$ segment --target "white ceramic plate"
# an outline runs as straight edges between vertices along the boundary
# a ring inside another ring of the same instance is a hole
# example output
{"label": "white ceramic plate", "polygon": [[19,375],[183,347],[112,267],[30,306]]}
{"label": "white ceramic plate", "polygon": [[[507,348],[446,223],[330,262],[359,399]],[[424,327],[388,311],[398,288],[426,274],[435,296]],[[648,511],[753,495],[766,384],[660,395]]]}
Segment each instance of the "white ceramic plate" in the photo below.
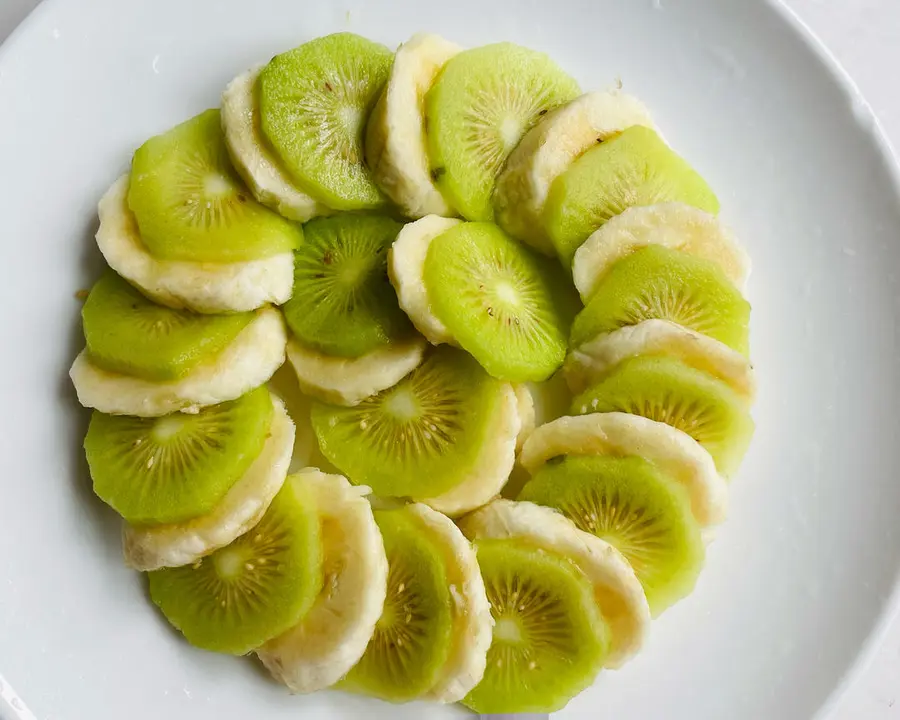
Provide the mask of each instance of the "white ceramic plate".
{"label": "white ceramic plate", "polygon": [[4,412],[0,437],[0,671],[39,718],[210,720],[350,717],[439,718],[465,715],[463,709],[421,705],[400,708],[330,692],[296,699],[268,681],[253,663],[192,650],[148,605],[141,578],[122,567],[115,517],[92,496],[81,449],[87,414],[77,408],[65,372],[81,343],[76,290],[88,287],[101,266],[93,242],[96,202],[142,140],[214,104],[228,79],[251,64],[318,35],[346,28],[394,45],[421,28],[472,45],[506,38],[550,52],[588,88],[609,86],[617,78],[649,104],[668,140],[693,162],[719,192],[725,216],[739,231],[752,256],[753,352],[761,382],[755,442],[733,491],[731,518],[718,535],[696,593],[657,621],[647,649],[623,671],[607,673],[560,716],[575,718],[730,720],[799,720],[821,711],[885,623],[900,566],[900,399],[897,324],[900,220],[896,176],[869,112],[821,50],[779,6],[743,0],[557,0],[553,2],[378,0],[256,0],[146,0],[48,0],[0,51],[0,305],[3,309],[0,389]]}

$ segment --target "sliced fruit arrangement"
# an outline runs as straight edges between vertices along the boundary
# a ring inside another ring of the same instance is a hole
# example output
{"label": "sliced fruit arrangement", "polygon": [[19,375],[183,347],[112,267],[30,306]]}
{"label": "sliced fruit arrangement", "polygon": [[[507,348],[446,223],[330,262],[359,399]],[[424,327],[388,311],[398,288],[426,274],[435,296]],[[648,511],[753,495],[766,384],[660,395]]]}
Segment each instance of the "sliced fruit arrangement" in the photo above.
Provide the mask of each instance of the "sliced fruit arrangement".
{"label": "sliced fruit arrangement", "polygon": [[586,93],[546,55],[507,42],[466,50],[435,34],[418,33],[395,52],[350,32],[311,40],[237,76],[225,89],[220,105],[146,142],[100,202],[97,242],[110,267],[86,296],[81,318],[86,345],[69,371],[80,402],[93,410],[84,446],[96,495],[122,517],[125,562],[148,575],[150,597],[173,626],[198,648],[253,657],[294,694],[335,688],[392,701],[460,702],[479,714],[559,711],[604,668],[620,668],[643,646],[652,618],[693,591],[713,529],[727,517],[729,487],[752,437],[755,378],[749,355],[748,256],[718,215],[718,199],[700,175],[661,139],[645,105],[620,89]]}
{"label": "sliced fruit arrangement", "polygon": [[492,195],[496,176],[525,133],[545,114],[579,95],[578,84],[546,55],[509,43],[499,43],[461,52],[447,61],[425,98],[428,145],[432,178],[442,194],[461,216],[471,221],[489,221],[493,219]]}
{"label": "sliced fruit arrangement", "polygon": [[588,150],[551,184],[543,212],[544,228],[564,264],[569,267],[576,251],[588,237],[610,219],[630,207],[670,202],[682,202],[716,214],[719,209],[719,202],[704,180],[679,156],[665,144],[655,131],[641,125],[636,125]]}
{"label": "sliced fruit arrangement", "polygon": [[547,380],[562,364],[566,350],[566,334],[579,305],[561,271],[509,237],[493,224],[468,222],[453,226],[430,242],[425,259],[423,277],[430,308],[436,318],[445,326],[456,343],[473,355],[490,374],[500,379],[518,382]]}
{"label": "sliced fruit arrangement", "polygon": [[551,184],[585,151],[635,125],[653,126],[649,112],[639,100],[621,91],[586,93],[544,116],[522,139],[510,155],[496,182],[493,199],[497,223],[508,233],[547,255],[555,255],[555,249],[543,228],[542,215]]}

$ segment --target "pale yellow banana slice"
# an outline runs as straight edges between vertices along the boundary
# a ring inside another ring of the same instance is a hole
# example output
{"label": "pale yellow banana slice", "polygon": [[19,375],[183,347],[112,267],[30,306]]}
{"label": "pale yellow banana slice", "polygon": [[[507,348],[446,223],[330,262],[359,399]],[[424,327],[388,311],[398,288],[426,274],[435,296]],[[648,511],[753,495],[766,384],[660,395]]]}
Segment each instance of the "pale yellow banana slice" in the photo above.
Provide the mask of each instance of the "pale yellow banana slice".
{"label": "pale yellow banana slice", "polygon": [[274,412],[269,436],[261,452],[245,473],[230,489],[211,513],[185,522],[166,525],[142,527],[124,526],[124,552],[126,563],[138,571],[150,571],[165,567],[176,567],[190,564],[228,544],[254,527],[260,520],[283,485],[288,469],[296,430],[279,398],[272,396]]}
{"label": "pale yellow banana slice", "polygon": [[606,667],[618,668],[637,652],[643,644],[651,619],[649,607],[642,587],[629,563],[619,551],[601,539],[580,530],[569,520],[551,509],[527,502],[519,502],[499,499],[465,517],[460,523],[461,530],[471,540],[497,538],[519,539],[535,547],[567,557],[581,570],[592,584],[598,605],[611,630],[612,645]]}
{"label": "pale yellow banana slice", "polygon": [[221,118],[226,145],[233,164],[258,201],[290,219],[305,223],[314,217],[331,214],[330,210],[299,189],[282,169],[277,159],[267,147],[261,131],[256,87],[259,74],[263,66],[259,65],[236,77],[227,87],[222,96]]}
{"label": "pale yellow banana slice", "polygon": [[405,225],[399,233],[389,252],[388,263],[388,272],[390,280],[397,294],[399,304],[416,328],[431,344],[453,343],[453,338],[444,324],[432,313],[423,277],[424,266],[429,246],[432,240],[462,221],[433,215],[429,215],[412,223]]}
{"label": "pale yellow banana slice", "polygon": [[547,255],[555,255],[554,247],[544,232],[541,217],[551,183],[577,158],[596,143],[635,125],[654,127],[649,112],[641,102],[626,93],[617,91],[587,93],[547,115],[525,135],[509,157],[503,170],[498,177],[494,192],[494,206],[497,223],[506,231]]}
{"label": "pale yellow banana slice", "polygon": [[369,119],[365,147],[367,163],[379,188],[410,218],[420,218],[430,214],[449,216],[455,215],[434,184],[426,147],[425,120],[423,110],[423,99],[443,65],[462,48],[434,34],[418,33],[401,46],[396,53],[389,80]]}
{"label": "pale yellow banana slice", "polygon": [[99,202],[100,227],[96,235],[98,247],[111,268],[138,287],[146,295],[160,304],[177,309],[185,308],[204,313],[239,312],[252,310],[268,304],[282,304],[291,298],[293,285],[293,254],[289,252],[258,260],[236,263],[208,263],[160,260],[150,254],[141,240],[136,221],[126,202],[130,178],[126,175],[118,179]]}
{"label": "pale yellow banana slice", "polygon": [[534,399],[528,384],[520,384],[515,386],[515,392],[519,417],[521,426],[516,441],[516,453],[520,451],[524,443],[536,427],[536,415]]}
{"label": "pale yellow banana slice", "polygon": [[719,475],[710,454],[687,434],[668,425],[639,416],[625,413],[595,413],[573,417],[566,416],[537,428],[527,440],[518,460],[532,475],[551,458],[566,455],[594,455],[605,454],[643,457],[685,487],[690,498],[693,514],[702,527],[718,524],[726,518],[728,505],[728,489],[726,481]]}
{"label": "pale yellow banana slice", "polygon": [[573,262],[573,276],[576,287],[585,303],[593,295],[605,274],[616,261],[645,246],[656,244],[685,252],[717,263],[736,287],[743,292],[751,267],[750,258],[732,233],[718,218],[694,207],[680,203],[666,203],[657,205],[629,208],[609,221],[590,236],[576,251]]}
{"label": "pale yellow banana slice", "polygon": [[315,468],[306,468],[290,478],[290,482],[302,482],[312,490],[322,527],[324,587],[314,605],[298,625],[262,646],[256,653],[263,664],[275,678],[296,693],[309,693],[329,687],[346,675],[363,655],[382,613],[387,589],[388,565],[380,532],[375,522],[371,506],[364,496],[368,488],[353,487],[343,476],[326,474]]}
{"label": "pale yellow banana slice", "polygon": [[453,703],[462,700],[481,680],[485,669],[487,652],[491,643],[493,621],[483,581],[472,545],[449,518],[422,504],[409,505],[409,511],[421,521],[437,547],[443,551],[453,604],[452,609],[453,636],[450,654],[438,682],[427,694],[427,698],[443,703]]}
{"label": "pale yellow banana slice", "polygon": [[755,395],[755,376],[752,366],[743,355],[714,339],[666,320],[650,319],[636,325],[623,327],[611,333],[603,334],[569,353],[564,366],[565,377],[573,393],[580,393],[597,380],[601,375],[620,362],[631,357],[649,355],[663,355],[676,358],[690,366],[703,371],[726,382],[750,403]]}
{"label": "pale yellow banana slice", "polygon": [[421,363],[427,343],[423,338],[419,337],[373,351],[359,358],[347,358],[327,356],[300,344],[294,339],[290,340],[287,347],[287,356],[296,374],[301,390],[309,395],[334,404],[352,406],[373,395],[396,384]]}
{"label": "pale yellow banana slice", "polygon": [[196,368],[183,378],[173,381],[157,382],[104,370],[91,363],[86,350],[77,356],[69,372],[81,404],[108,414],[156,417],[176,412],[197,412],[200,408],[235,399],[266,382],[284,362],[287,334],[281,314],[273,308],[263,308],[238,335],[231,344],[211,361]]}
{"label": "pale yellow banana slice", "polygon": [[466,476],[454,487],[439,496],[416,500],[452,517],[456,517],[488,503],[499,494],[508,480],[515,463],[516,445],[521,426],[517,393],[511,384],[504,387],[504,395],[492,424],[486,433],[486,439],[478,459]]}

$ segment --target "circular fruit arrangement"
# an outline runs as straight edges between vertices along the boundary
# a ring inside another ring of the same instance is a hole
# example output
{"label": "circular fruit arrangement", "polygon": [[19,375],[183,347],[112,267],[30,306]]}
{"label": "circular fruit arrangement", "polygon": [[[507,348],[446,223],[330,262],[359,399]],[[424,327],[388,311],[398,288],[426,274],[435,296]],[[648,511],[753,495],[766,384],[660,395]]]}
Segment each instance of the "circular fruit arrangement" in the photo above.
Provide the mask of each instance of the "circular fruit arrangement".
{"label": "circular fruit arrangement", "polygon": [[561,709],[605,668],[618,668],[641,648],[653,618],[693,590],[713,528],[726,518],[728,491],[753,434],[754,373],[748,359],[749,305],[743,294],[750,259],[717,216],[719,202],[703,178],[660,137],[644,104],[619,89],[587,93],[546,55],[507,42],[467,50],[432,34],[417,34],[395,52],[354,34],[340,33],[311,41],[237,77],[224,91],[221,105],[145,142],[99,204],[97,243],[110,268],[88,293],[81,315],[86,346],[69,371],[80,402],[94,411],[84,445],[96,494],[125,521],[124,552],[128,565],[148,574],[150,599],[190,643],[208,650],[255,657],[293,693],[333,688],[402,703],[418,699],[464,704],[479,713],[548,712]]}

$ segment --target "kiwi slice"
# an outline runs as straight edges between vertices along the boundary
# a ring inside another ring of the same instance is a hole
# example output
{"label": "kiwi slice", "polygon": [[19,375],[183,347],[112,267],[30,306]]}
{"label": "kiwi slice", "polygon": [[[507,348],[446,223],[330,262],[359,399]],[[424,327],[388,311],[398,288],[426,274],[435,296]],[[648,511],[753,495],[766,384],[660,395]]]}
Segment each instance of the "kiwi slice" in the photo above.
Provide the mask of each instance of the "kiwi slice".
{"label": "kiwi slice", "polygon": [[378,496],[434,497],[450,489],[465,477],[479,459],[483,444],[492,440],[488,435],[504,398],[504,384],[492,378],[466,353],[448,346],[441,346],[432,350],[421,365],[396,385],[373,396],[352,407],[342,407],[314,401],[311,414],[312,422],[322,453],[354,483],[371,487]]}
{"label": "kiwi slice", "polygon": [[597,383],[573,400],[572,414],[623,412],[638,415],[673,426],[691,436],[710,453],[720,473],[727,478],[736,473],[752,438],[754,425],[745,400],[725,382],[674,358],[641,356],[625,360],[603,375]]}
{"label": "kiwi slice", "polygon": [[488,651],[484,677],[462,702],[477,713],[547,713],[562,709],[570,699],[591,684],[604,663],[610,648],[610,633],[595,601],[591,583],[570,560],[511,539],[484,539],[474,543],[494,622],[492,642]]}
{"label": "kiwi slice", "polygon": [[148,574],[150,596],[172,625],[183,633],[191,644],[204,649],[237,655],[246,654],[296,625],[312,606],[323,587],[321,528],[312,490],[302,483],[288,479],[257,526],[230,544],[192,565],[155,571]]}
{"label": "kiwi slice", "polygon": [[490,374],[497,378],[517,382],[546,380],[561,366],[565,358],[567,333],[580,301],[561,270],[508,236],[495,225],[488,223],[460,223],[431,241],[426,258],[423,275],[432,312],[447,328],[458,344],[473,355]]}
{"label": "kiwi slice", "polygon": [[493,219],[492,193],[497,174],[524,134],[548,112],[581,94],[578,85],[547,55],[509,43],[500,43],[476,48],[459,53],[447,62],[426,97],[425,106],[428,147],[433,180],[447,201],[467,220],[488,221]]}
{"label": "kiwi slice", "polygon": [[570,455],[544,465],[524,488],[518,499],[555,508],[573,521],[581,530],[593,534],[617,548],[630,563],[643,587],[652,612],[655,616],[692,591],[703,564],[705,553],[699,525],[693,515],[686,489],[645,460],[636,456],[584,456]]}
{"label": "kiwi slice", "polygon": [[405,702],[415,699],[431,689],[441,679],[441,672],[450,655],[452,644],[453,610],[446,565],[440,550],[429,540],[421,521],[408,510],[401,508],[392,510],[378,510],[373,514],[382,534],[388,563],[387,593],[383,612],[363,656],[340,685],[343,689],[369,694],[393,702]]}
{"label": "kiwi slice", "polygon": [[750,305],[735,286],[730,282],[715,262],[659,245],[650,245],[634,252],[614,264],[583,311],[577,316],[572,326],[571,345],[576,348],[602,334],[651,319],[667,320],[719,341],[746,356],[749,348],[749,333]]}
{"label": "kiwi slice", "polygon": [[273,415],[273,405],[267,389],[263,386],[236,400],[205,408],[194,414],[181,413],[155,418],[109,415],[94,411],[84,443],[95,493],[132,525],[147,525],[178,523],[205,515],[212,511],[228,491],[244,474],[262,450],[269,433]]}
{"label": "kiwi slice", "polygon": [[219,109],[207,111],[163,134],[152,138],[137,150],[133,157],[128,203],[136,219],[142,240],[151,254],[158,259],[222,263],[242,262],[264,258],[291,251],[302,239],[302,228],[258,203],[242,182],[230,163],[221,126]]}
{"label": "kiwi slice", "polygon": [[388,277],[387,265],[388,251],[403,225],[386,216],[345,214],[311,221],[306,225],[304,242],[295,254],[293,296],[283,308],[288,325],[301,344],[331,356],[358,357],[396,341],[410,337],[414,332],[413,326],[401,309]]}
{"label": "kiwi slice", "polygon": [[168,381],[182,378],[198,365],[215,357],[228,346],[255,317],[255,313],[249,312],[226,315],[204,315],[182,310],[176,310],[154,304],[122,278],[109,270],[92,288],[82,309],[83,327],[88,353],[93,364],[105,370],[156,381]]}
{"label": "kiwi slice", "polygon": [[697,207],[712,214],[718,214],[719,202],[705,181],[652,130],[643,126],[633,126],[587,151],[552,183],[543,212],[545,229],[565,266],[570,267],[576,250],[590,235],[607,221],[632,206],[643,206],[666,202],[680,202]]}
{"label": "kiwi slice", "polygon": [[393,55],[386,47],[351,33],[337,33],[310,41],[295,49],[275,57],[261,72],[258,81],[261,129],[283,165],[299,186],[319,201],[337,210],[361,210],[378,208],[386,202],[365,166],[363,142],[366,122],[389,76]]}

